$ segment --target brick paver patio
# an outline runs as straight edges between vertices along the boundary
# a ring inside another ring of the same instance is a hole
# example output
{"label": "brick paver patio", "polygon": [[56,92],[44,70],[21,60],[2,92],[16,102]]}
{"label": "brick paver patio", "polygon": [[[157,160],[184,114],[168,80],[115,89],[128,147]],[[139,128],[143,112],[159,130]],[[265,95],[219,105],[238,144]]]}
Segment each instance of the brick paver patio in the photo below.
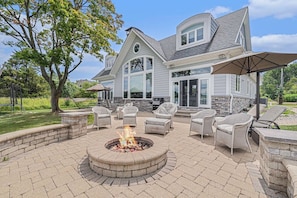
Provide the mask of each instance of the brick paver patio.
{"label": "brick paver patio", "polygon": [[[95,144],[102,136],[106,136],[112,139],[118,137],[116,131],[121,131],[122,120],[117,120],[113,114],[112,127],[102,128],[98,131],[95,129],[89,129],[89,133],[85,136],[75,139],[49,145],[29,152],[0,163],[0,197],[94,197],[139,197],[143,198],[150,197],[164,197],[168,198],[173,197],[286,197],[285,193],[274,191],[266,187],[265,183],[259,172],[258,147],[250,138],[253,153],[238,149],[234,149],[234,155],[230,156],[230,149],[224,146],[219,146],[215,149],[213,142],[213,137],[205,137],[202,143],[200,136],[196,135],[188,136],[189,132],[189,118],[174,118],[174,128],[166,135],[154,135],[165,139],[169,145],[171,158],[176,160],[172,169],[164,167],[158,173],[135,179],[130,185],[124,180],[103,177],[95,173],[89,168],[86,153],[86,148],[90,145]],[[152,116],[152,113],[144,113],[140,112],[137,121],[136,131],[138,136],[144,133],[144,122],[146,117]]]}

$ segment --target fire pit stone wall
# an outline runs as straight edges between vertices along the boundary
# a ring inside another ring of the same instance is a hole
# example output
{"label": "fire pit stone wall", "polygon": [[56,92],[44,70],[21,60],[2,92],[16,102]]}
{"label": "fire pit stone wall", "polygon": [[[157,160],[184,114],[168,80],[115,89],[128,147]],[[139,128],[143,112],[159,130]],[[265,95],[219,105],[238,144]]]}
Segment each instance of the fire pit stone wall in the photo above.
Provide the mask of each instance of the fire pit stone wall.
{"label": "fire pit stone wall", "polygon": [[87,150],[89,161],[90,168],[96,173],[107,177],[124,178],[136,177],[146,175],[154,172],[162,168],[166,163],[167,161],[168,143],[161,138],[153,136],[143,136],[153,141],[153,146],[148,149],[141,151],[130,152],[124,153],[111,151],[104,146],[110,140],[104,139],[100,140],[99,144],[88,146]]}

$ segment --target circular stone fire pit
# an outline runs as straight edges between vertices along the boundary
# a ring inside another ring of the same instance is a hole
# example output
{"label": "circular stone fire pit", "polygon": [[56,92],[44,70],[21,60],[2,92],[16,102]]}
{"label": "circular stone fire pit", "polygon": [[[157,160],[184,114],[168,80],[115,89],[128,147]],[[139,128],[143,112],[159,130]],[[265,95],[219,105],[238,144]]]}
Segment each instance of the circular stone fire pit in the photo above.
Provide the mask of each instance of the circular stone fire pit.
{"label": "circular stone fire pit", "polygon": [[109,177],[126,178],[142,176],[147,174],[152,173],[162,168],[167,162],[168,143],[159,137],[142,135],[142,137],[134,137],[138,140],[144,141],[151,145],[150,147],[144,150],[131,152],[118,152],[110,150],[110,146],[114,145],[119,139],[114,139],[110,140],[104,139],[100,140],[96,145],[92,145],[87,148],[87,152],[89,161],[90,168],[95,172],[101,175]]}

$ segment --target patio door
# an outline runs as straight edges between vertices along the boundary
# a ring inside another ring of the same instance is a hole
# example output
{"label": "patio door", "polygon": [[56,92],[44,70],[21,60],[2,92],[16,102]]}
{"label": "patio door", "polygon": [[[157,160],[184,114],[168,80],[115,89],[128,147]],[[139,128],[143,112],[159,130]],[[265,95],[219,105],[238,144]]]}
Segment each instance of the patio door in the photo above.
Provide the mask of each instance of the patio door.
{"label": "patio door", "polygon": [[198,105],[198,79],[188,79],[186,80],[181,80],[177,82],[173,82],[173,102],[180,105],[180,106],[189,107],[197,107]]}

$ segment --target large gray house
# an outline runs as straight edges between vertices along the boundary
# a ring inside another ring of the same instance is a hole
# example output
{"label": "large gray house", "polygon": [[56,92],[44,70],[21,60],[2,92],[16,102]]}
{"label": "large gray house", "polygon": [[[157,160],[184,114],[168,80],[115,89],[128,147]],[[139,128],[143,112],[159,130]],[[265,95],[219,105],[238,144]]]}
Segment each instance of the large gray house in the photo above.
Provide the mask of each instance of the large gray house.
{"label": "large gray house", "polygon": [[156,102],[169,101],[178,104],[179,109],[193,109],[212,108],[216,109],[219,115],[225,115],[231,113],[236,113],[247,107],[254,101],[256,88],[254,75],[243,75],[239,76],[230,74],[226,74],[212,75],[212,65],[223,60],[240,55],[245,51],[251,51],[251,40],[248,8],[246,7],[218,18],[214,18],[210,13],[204,13],[195,15],[177,24],[176,30],[176,34],[158,41],[136,28],[132,27],[127,30],[127,37],[119,53],[115,57],[111,56],[106,56],[105,63],[105,68],[96,75],[93,79],[110,88],[110,93],[104,96],[108,98],[112,101],[113,106],[119,105],[131,100],[142,110],[152,110],[153,106]]}

